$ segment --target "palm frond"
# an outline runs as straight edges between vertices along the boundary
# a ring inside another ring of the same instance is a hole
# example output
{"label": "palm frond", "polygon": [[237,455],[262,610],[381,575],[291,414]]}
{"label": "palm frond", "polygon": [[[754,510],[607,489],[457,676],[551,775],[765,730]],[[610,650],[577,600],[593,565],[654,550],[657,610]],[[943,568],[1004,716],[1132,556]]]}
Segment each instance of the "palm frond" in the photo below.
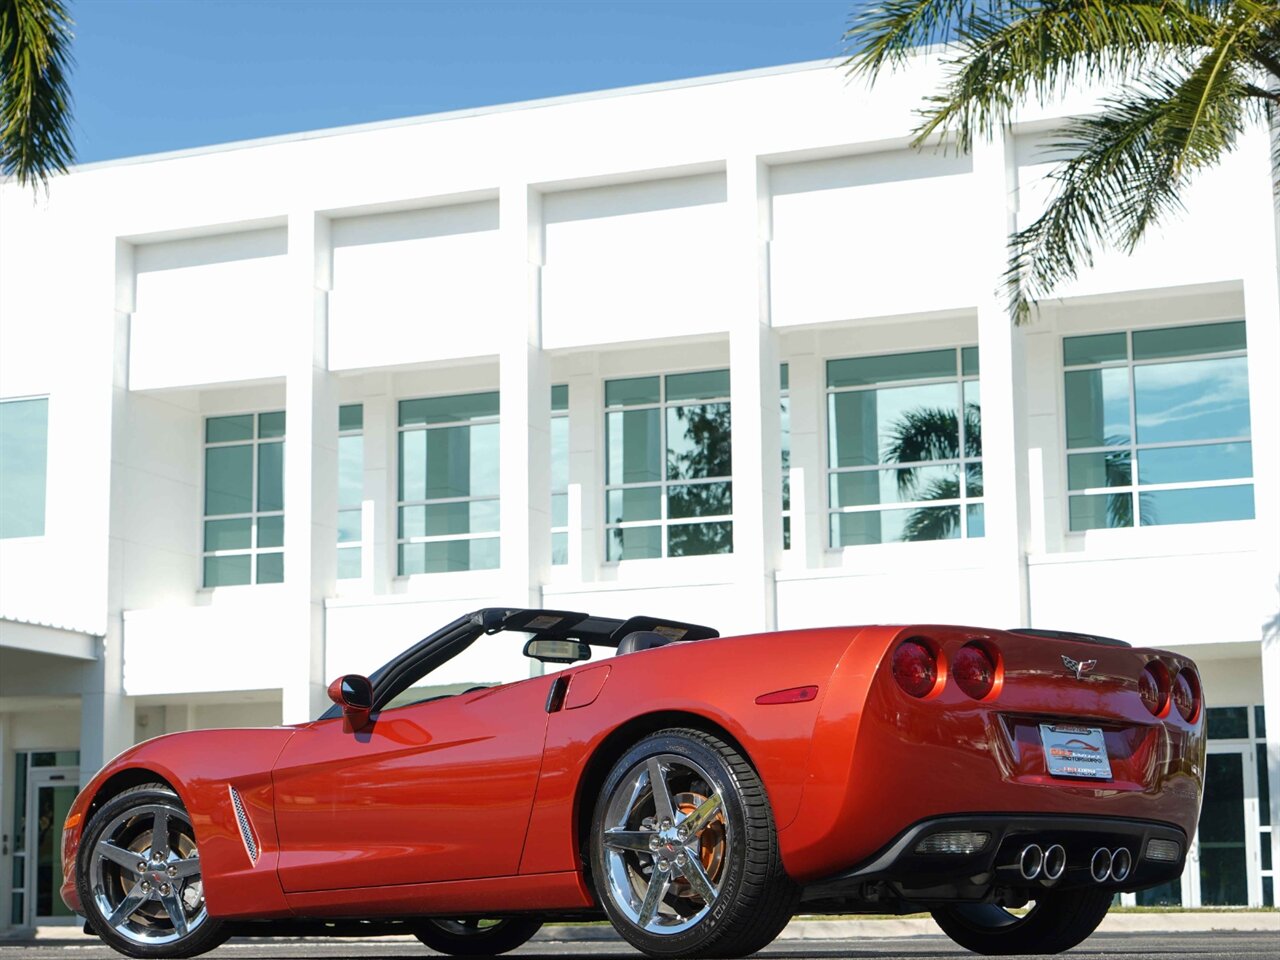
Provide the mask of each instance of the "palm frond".
{"label": "palm frond", "polygon": [[52,173],[65,171],[74,156],[70,133],[71,97],[68,80],[72,62],[70,50],[72,22],[62,0],[0,0],[0,171],[15,176],[20,183],[45,182]]}
{"label": "palm frond", "polygon": [[873,77],[885,66],[899,64],[922,46],[933,43],[948,43],[955,39],[957,30],[976,16],[1009,13],[1018,4],[999,0],[891,0],[881,3],[859,3],[843,37],[850,55],[846,63],[854,73],[865,73]]}

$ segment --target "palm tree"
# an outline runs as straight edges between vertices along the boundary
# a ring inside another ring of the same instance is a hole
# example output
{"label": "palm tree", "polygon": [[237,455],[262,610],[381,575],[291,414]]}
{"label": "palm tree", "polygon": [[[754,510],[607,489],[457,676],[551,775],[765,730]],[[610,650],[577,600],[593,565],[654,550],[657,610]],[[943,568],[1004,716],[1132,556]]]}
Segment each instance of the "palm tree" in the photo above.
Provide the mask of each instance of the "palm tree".
{"label": "palm tree", "polygon": [[[921,490],[917,470],[933,461],[956,460],[961,458],[959,422],[954,408],[922,407],[904,412],[890,429],[882,459],[885,463],[912,464],[897,471],[896,482],[902,499],[921,501],[956,500],[960,498],[959,472],[929,480]],[[907,541],[945,539],[954,535],[959,523],[959,508],[918,508],[909,515],[904,525],[902,538]],[[964,458],[981,457],[981,425],[980,406],[967,402],[964,406]],[[981,466],[968,462],[964,467],[969,496],[982,496]]]}
{"label": "palm tree", "polygon": [[[1053,199],[1038,220],[1011,236],[1006,291],[1014,320],[1024,323],[1036,301],[1092,263],[1094,246],[1113,245],[1130,252],[1153,224],[1181,208],[1181,198],[1195,174],[1220,162],[1252,123],[1275,119],[1280,102],[1280,3],[1267,0],[890,0],[858,4],[847,33],[850,73],[873,80],[884,70],[899,66],[922,44],[949,43],[947,85],[927,102],[914,141],[917,146],[940,141],[967,152],[976,136],[988,135],[1007,124],[1020,101],[1052,101],[1078,82],[1103,82],[1114,88],[1099,114],[1066,121],[1050,150],[1070,157],[1055,168]],[[1280,171],[1280,145],[1272,154],[1273,169]]]}
{"label": "palm tree", "polygon": [[20,184],[46,184],[50,175],[65,171],[74,156],[70,133],[71,103],[68,78],[72,61],[70,51],[72,22],[61,0],[0,0],[0,173],[14,176]]}

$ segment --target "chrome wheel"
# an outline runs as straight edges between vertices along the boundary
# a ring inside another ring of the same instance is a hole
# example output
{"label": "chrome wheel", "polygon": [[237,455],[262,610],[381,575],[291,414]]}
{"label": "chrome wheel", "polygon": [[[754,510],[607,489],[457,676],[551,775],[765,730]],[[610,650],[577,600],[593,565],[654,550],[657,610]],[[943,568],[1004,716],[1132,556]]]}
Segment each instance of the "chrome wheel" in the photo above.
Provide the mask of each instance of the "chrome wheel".
{"label": "chrome wheel", "polygon": [[605,862],[607,888],[614,905],[638,928],[650,934],[671,935],[680,933],[696,925],[714,906],[728,871],[733,839],[723,803],[725,786],[690,758],[661,753],[637,763],[618,782],[606,805],[600,836]]}
{"label": "chrome wheel", "polygon": [[140,945],[159,946],[183,940],[202,926],[207,919],[199,857],[190,820],[182,807],[172,803],[146,803],[130,808],[114,817],[100,834],[92,850],[88,877],[93,904],[106,924],[127,941]]}

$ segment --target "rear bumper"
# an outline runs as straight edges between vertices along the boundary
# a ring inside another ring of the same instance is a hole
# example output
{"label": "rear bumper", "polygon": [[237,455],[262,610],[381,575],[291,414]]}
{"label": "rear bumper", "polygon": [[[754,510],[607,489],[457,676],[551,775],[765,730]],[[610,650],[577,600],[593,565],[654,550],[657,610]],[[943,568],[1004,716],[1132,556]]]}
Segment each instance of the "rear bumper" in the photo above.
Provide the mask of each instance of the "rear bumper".
{"label": "rear bumper", "polygon": [[[863,863],[807,886],[806,900],[865,896],[869,890],[882,890],[897,898],[918,902],[983,900],[1006,891],[1032,898],[1043,891],[1087,888],[1133,891],[1171,881],[1182,875],[1187,851],[1187,837],[1179,827],[1167,823],[1114,818],[1019,814],[972,814],[932,818],[914,824]],[[1065,848],[1066,868],[1055,881],[1041,876],[1028,880],[1019,869],[1020,854],[1031,843],[1046,849],[1056,844]],[[974,831],[987,834],[985,845],[974,853],[921,853],[917,847],[932,836],[954,831]],[[1092,855],[1101,848],[1110,851],[1125,849],[1131,854],[1132,866],[1124,879],[1095,880],[1091,872]],[[1152,858],[1152,841],[1165,841],[1155,845],[1165,858]],[[1176,857],[1169,859],[1173,849],[1167,844],[1176,844]]]}

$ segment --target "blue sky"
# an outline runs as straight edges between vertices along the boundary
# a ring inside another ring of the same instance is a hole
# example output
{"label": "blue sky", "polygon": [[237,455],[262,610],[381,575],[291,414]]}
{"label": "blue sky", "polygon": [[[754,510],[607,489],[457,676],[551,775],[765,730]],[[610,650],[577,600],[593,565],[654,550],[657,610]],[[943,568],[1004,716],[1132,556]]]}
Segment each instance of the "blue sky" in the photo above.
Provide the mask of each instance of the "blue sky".
{"label": "blue sky", "polygon": [[842,52],[841,34],[853,0],[329,0],[71,0],[76,27],[74,87],[77,159],[86,162],[254,137],[837,56]]}

